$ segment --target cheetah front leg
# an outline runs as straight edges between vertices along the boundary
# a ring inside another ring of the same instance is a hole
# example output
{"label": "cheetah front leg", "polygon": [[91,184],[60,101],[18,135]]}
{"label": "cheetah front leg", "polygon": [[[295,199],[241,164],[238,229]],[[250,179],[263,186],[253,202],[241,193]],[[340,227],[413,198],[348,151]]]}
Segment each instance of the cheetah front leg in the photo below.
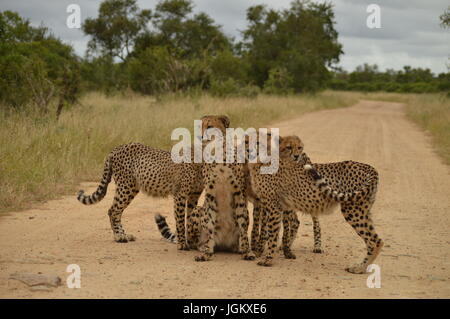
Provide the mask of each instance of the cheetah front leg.
{"label": "cheetah front leg", "polygon": [[255,260],[255,254],[251,251],[248,238],[248,225],[249,217],[246,198],[243,196],[242,192],[237,192],[233,194],[235,206],[235,219],[238,225],[240,238],[239,243],[239,253],[243,254],[243,258],[246,260]]}
{"label": "cheetah front leg", "polygon": [[282,210],[279,206],[274,203],[270,203],[269,205],[264,205],[267,209],[266,211],[268,215],[267,231],[268,235],[267,246],[267,250],[265,255],[262,260],[258,262],[258,265],[263,266],[271,266],[273,262],[273,258],[277,245],[279,232],[281,224],[282,214]]}
{"label": "cheetah front leg", "polygon": [[254,251],[257,257],[261,256],[263,253],[265,249],[268,238],[268,213],[266,209],[261,206],[260,209],[261,218],[260,216],[261,223],[260,230],[259,239],[257,243],[256,248]]}
{"label": "cheetah front leg", "polygon": [[186,197],[181,194],[174,194],[174,207],[176,226],[176,234],[178,243],[177,246],[178,250],[189,250],[186,240],[185,219]]}
{"label": "cheetah front leg", "polygon": [[186,217],[187,225],[186,229],[187,235],[186,241],[189,248],[193,248],[193,249],[197,248],[200,234],[200,217],[203,212],[203,208],[197,205],[201,192],[194,192],[189,194],[187,202],[186,213]]}
{"label": "cheetah front leg", "polygon": [[258,199],[255,199],[253,205],[253,223],[251,235],[251,247],[254,252],[257,253],[257,246],[259,241],[261,230],[260,228],[261,224],[261,210],[260,203]]}
{"label": "cheetah front leg", "polygon": [[202,253],[195,257],[195,261],[207,261],[211,260],[214,252],[215,243],[214,236],[216,220],[218,210],[217,207],[217,201],[215,197],[210,193],[206,193],[205,198],[203,215],[201,217],[201,232],[204,232],[205,238],[206,238],[204,243],[199,249]]}
{"label": "cheetah front leg", "polygon": [[201,219],[204,215],[204,211],[203,207],[197,206],[196,206],[188,216],[187,219],[187,243],[189,247],[190,248],[194,249],[198,249],[199,247],[201,231]]}

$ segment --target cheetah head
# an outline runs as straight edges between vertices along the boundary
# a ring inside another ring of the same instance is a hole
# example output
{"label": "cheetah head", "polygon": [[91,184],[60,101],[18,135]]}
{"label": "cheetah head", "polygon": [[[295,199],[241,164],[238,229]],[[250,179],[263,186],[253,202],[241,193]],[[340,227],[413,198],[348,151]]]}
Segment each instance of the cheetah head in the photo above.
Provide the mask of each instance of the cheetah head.
{"label": "cheetah head", "polygon": [[201,118],[202,122],[202,135],[208,129],[212,128],[216,128],[222,131],[222,132],[225,136],[226,130],[226,128],[228,128],[230,124],[230,119],[225,115],[206,115]]}
{"label": "cheetah head", "polygon": [[202,137],[205,136],[205,132],[209,129],[217,129],[221,131],[223,137],[227,136],[226,135],[226,129],[230,126],[230,122],[229,118],[225,115],[206,115],[201,118],[202,124],[202,130],[201,128]]}
{"label": "cheetah head", "polygon": [[279,150],[280,158],[285,159],[289,159],[293,161],[298,162],[302,160],[303,156],[304,144],[298,136],[291,136],[281,137],[280,135],[279,142]]}

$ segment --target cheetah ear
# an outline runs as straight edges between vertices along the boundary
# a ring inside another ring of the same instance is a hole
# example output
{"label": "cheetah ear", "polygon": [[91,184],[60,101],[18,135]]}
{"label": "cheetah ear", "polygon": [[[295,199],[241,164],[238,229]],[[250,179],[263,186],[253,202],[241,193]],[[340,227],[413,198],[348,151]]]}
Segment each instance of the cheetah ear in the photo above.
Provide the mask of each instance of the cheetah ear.
{"label": "cheetah ear", "polygon": [[219,117],[218,115],[218,119],[222,121],[225,127],[225,128],[229,128],[230,122],[230,118],[229,120],[228,116],[224,115],[220,115]]}

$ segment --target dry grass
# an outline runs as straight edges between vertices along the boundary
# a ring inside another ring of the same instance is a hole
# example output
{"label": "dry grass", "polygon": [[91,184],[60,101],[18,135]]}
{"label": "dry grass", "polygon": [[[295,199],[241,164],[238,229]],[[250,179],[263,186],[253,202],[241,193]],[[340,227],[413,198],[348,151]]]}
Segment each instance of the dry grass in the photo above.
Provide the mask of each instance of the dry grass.
{"label": "dry grass", "polygon": [[109,97],[96,93],[89,94],[81,99],[81,105],[64,112],[58,122],[51,118],[44,118],[31,109],[21,113],[7,114],[0,109],[0,146],[0,207],[2,211],[27,207],[30,203],[54,198],[62,194],[75,192],[79,182],[87,180],[98,181],[101,175],[104,158],[115,146],[133,141],[169,150],[172,143],[170,139],[171,131],[177,127],[186,127],[193,130],[193,120],[207,114],[226,114],[230,117],[234,127],[263,127],[275,121],[315,110],[349,106],[357,101],[357,96],[336,92],[324,92],[315,96],[293,96],[285,97],[261,96],[255,99],[238,98],[222,99],[205,96],[194,98],[165,97],[161,102],[151,97],[144,97],[131,94],[124,96]]}

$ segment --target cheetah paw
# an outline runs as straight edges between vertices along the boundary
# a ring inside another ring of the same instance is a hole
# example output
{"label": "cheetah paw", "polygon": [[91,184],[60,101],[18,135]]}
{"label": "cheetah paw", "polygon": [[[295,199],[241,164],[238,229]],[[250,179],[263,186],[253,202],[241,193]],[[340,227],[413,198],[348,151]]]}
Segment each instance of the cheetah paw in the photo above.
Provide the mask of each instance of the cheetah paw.
{"label": "cheetah paw", "polygon": [[185,242],[179,242],[177,245],[177,249],[180,250],[187,250],[185,251],[189,250],[189,247],[187,243]]}
{"label": "cheetah paw", "polygon": [[263,266],[267,267],[272,266],[273,262],[272,259],[274,258],[270,257],[267,257],[265,258],[257,263],[257,265],[262,266]]}
{"label": "cheetah paw", "polygon": [[356,266],[348,267],[345,270],[348,272],[355,274],[365,274],[366,272],[366,267],[365,267],[362,265],[354,265]]}
{"label": "cheetah paw", "polygon": [[296,255],[289,249],[290,250],[285,250],[283,251],[284,253],[285,258],[290,259],[296,259]]}
{"label": "cheetah paw", "polygon": [[255,260],[256,258],[255,254],[252,252],[247,252],[249,253],[245,253],[243,259],[246,260]]}
{"label": "cheetah paw", "polygon": [[213,255],[209,254],[204,253],[204,254],[199,255],[195,257],[195,261],[200,262],[208,261],[211,260],[212,256]]}
{"label": "cheetah paw", "polygon": [[320,248],[314,248],[313,251],[313,253],[323,253],[323,250]]}
{"label": "cheetah paw", "polygon": [[126,243],[131,241],[135,241],[136,239],[136,237],[132,235],[128,234],[128,235],[123,233],[121,234],[115,234],[114,237],[115,241],[119,243]]}

